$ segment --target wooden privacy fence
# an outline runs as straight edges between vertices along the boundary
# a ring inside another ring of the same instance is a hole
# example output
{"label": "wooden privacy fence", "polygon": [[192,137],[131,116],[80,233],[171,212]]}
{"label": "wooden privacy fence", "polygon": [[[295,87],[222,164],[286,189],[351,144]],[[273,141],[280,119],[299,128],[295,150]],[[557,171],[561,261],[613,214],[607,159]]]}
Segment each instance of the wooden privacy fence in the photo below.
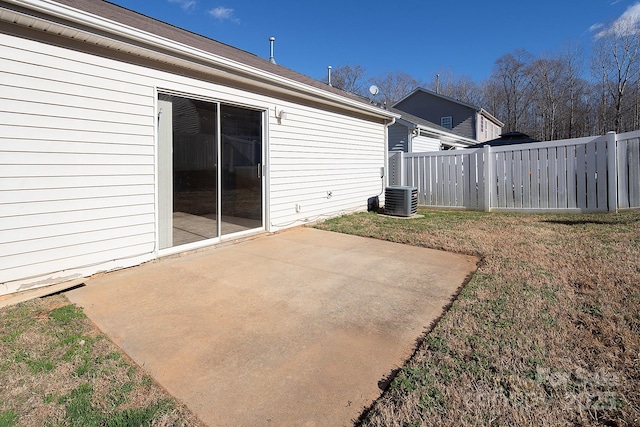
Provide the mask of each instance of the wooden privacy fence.
{"label": "wooden privacy fence", "polygon": [[389,173],[390,185],[404,185],[418,187],[419,205],[425,206],[482,210],[544,211],[559,212],[596,212],[615,211],[619,209],[640,208],[640,131],[619,134],[612,132],[602,136],[516,145],[419,153],[389,152]]}

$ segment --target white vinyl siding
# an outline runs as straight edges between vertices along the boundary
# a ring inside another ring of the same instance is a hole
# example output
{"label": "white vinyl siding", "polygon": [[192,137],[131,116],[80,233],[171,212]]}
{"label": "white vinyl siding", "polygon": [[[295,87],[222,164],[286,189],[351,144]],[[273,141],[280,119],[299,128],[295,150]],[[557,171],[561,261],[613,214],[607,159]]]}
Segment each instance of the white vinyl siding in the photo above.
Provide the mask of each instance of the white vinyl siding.
{"label": "white vinyl siding", "polygon": [[415,136],[412,140],[411,148],[411,152],[423,152],[436,151],[440,150],[441,143],[439,139],[435,138],[428,137],[420,135],[421,136]]}
{"label": "white vinyl siding", "polygon": [[477,122],[477,133],[478,137],[476,138],[478,142],[483,142],[498,138],[501,133],[501,127],[500,127],[480,114],[476,114]]}
{"label": "white vinyl siding", "polygon": [[[84,266],[99,265],[108,268],[130,265],[152,257],[155,237],[154,200],[154,89],[126,82],[126,73],[106,72],[99,67],[68,60],[40,52],[44,46],[2,35],[0,39],[0,199],[0,283],[43,276],[52,281],[77,276]],[[6,287],[1,293],[16,291],[15,287]],[[123,260],[113,264],[110,260]]]}
{"label": "white vinyl siding", "polygon": [[[367,198],[382,192],[380,168],[384,166],[385,127],[382,121],[370,121],[195,79],[4,34],[0,34],[0,261],[0,294],[106,270],[134,265],[157,257],[156,102],[158,89],[266,110],[265,144],[266,226],[271,231],[338,214],[366,208]],[[275,110],[287,110],[287,115],[279,124]]]}
{"label": "white vinyl siding", "polygon": [[[382,125],[311,108],[287,106],[287,119],[280,124],[271,124],[269,161],[270,165],[270,179],[271,229],[277,229],[285,227],[293,222],[298,224],[353,210],[366,208],[367,198],[381,193],[382,183],[379,169],[384,166],[384,135],[385,129]],[[302,208],[296,213],[296,204]]]}

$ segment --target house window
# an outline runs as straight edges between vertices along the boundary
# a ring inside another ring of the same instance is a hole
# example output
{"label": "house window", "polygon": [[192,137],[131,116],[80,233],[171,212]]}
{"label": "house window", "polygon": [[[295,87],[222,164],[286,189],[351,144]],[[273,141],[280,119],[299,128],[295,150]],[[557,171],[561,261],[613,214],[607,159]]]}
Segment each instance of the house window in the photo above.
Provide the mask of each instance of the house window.
{"label": "house window", "polygon": [[446,117],[441,117],[441,126],[447,129],[452,129],[452,116],[444,116]]}

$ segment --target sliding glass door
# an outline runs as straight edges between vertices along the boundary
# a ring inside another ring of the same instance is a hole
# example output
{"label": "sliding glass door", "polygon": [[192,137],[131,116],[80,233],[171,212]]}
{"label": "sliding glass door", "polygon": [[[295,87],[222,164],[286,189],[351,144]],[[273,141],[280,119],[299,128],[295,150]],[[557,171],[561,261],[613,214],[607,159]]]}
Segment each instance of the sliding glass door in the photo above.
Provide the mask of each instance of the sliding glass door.
{"label": "sliding glass door", "polygon": [[221,179],[222,209],[222,233],[226,235],[247,229],[262,227],[262,112],[226,105],[221,105],[222,173]]}
{"label": "sliding glass door", "polygon": [[248,109],[178,96],[161,94],[158,101],[159,112],[158,121],[159,237],[160,249],[216,238],[222,235],[263,227],[262,154],[262,112]]}

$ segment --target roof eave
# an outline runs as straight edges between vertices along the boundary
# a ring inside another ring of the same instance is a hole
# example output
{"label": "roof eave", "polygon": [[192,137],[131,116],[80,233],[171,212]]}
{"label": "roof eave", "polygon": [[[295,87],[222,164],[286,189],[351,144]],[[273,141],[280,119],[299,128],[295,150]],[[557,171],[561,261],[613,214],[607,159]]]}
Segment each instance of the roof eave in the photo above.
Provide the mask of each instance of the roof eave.
{"label": "roof eave", "polygon": [[477,141],[472,139],[448,132],[444,132],[439,130],[418,125],[418,128],[437,135],[440,136],[444,140],[448,142],[456,142],[460,143],[460,146],[465,146],[478,143]]}
{"label": "roof eave", "polygon": [[499,120],[494,116],[490,113],[482,108],[480,108],[479,112],[480,114],[485,116],[490,120],[501,127],[504,127],[504,123]]}
{"label": "roof eave", "polygon": [[[158,61],[157,55],[174,55],[175,59],[186,58],[191,60],[196,64],[205,64],[210,67],[228,72],[227,78],[232,80],[236,79],[246,84],[248,80],[257,83],[267,83],[273,91],[289,94],[295,94],[303,98],[384,119],[395,119],[397,115],[373,105],[369,105],[317,88],[217,55],[194,48],[102,17],[48,0],[2,0],[6,3],[47,16],[72,23],[114,37],[105,47],[114,48],[113,40],[128,40],[134,43],[127,46],[129,53],[144,56]],[[18,19],[11,18],[11,12],[19,16],[20,12],[7,9],[2,15],[3,20],[18,23]],[[48,22],[49,26],[62,24]],[[42,19],[32,15],[31,19]],[[181,66],[186,65],[181,60]],[[93,36],[106,37],[95,34]]]}
{"label": "roof eave", "polygon": [[472,139],[458,135],[453,133],[447,132],[427,126],[415,123],[405,119],[398,119],[398,122],[409,128],[414,129],[423,130],[445,141],[453,143],[456,142],[460,144],[458,146],[462,147],[478,143],[477,140]]}

